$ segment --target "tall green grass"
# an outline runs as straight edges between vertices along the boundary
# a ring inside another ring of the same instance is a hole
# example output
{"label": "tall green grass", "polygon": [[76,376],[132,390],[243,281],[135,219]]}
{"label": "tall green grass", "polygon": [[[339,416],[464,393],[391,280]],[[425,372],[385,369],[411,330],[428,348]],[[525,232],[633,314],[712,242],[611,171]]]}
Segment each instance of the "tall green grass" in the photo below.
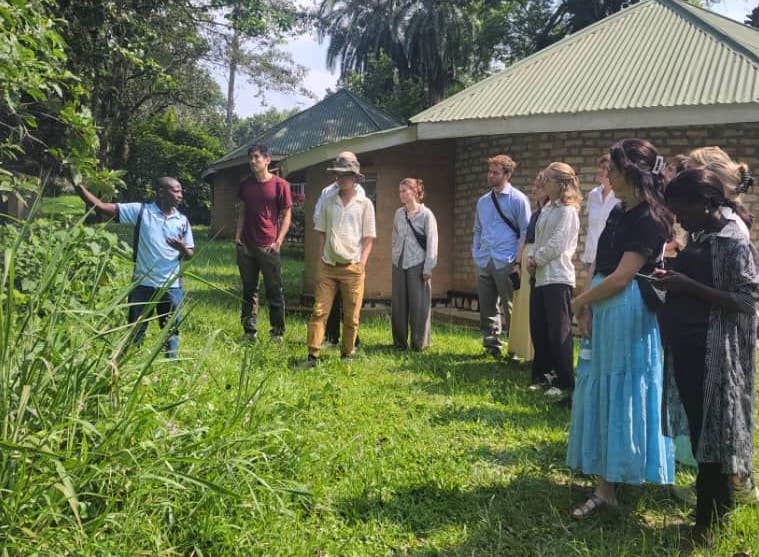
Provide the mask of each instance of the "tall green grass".
{"label": "tall green grass", "polygon": [[[282,498],[307,494],[300,486],[272,470],[289,450],[279,425],[273,423],[272,414],[259,411],[258,401],[270,372],[253,364],[254,352],[244,350],[233,372],[220,377],[209,376],[203,355],[212,352],[218,331],[210,331],[195,359],[167,361],[160,357],[168,331],[152,335],[143,348],[127,350],[133,330],[125,323],[130,261],[117,241],[94,249],[90,230],[80,220],[57,226],[56,233],[41,238],[31,219],[2,246],[2,294],[0,313],[0,546],[4,555],[53,554],[226,554],[234,544],[226,531],[219,537],[219,525],[237,513],[259,515],[284,505]],[[82,250],[96,250],[95,258],[82,275]],[[34,269],[20,256],[31,251],[40,255]],[[209,386],[222,393],[207,401]],[[22,267],[24,275],[36,279],[17,280]]]}

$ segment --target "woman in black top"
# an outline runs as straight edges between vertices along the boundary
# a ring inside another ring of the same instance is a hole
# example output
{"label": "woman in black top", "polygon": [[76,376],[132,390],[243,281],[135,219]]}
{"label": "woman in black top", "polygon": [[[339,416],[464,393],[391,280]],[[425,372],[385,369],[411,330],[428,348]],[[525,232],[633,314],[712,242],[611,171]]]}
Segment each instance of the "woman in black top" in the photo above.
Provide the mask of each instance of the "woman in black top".
{"label": "woman in black top", "polygon": [[587,374],[577,378],[573,402],[567,459],[568,465],[585,473],[599,475],[597,487],[589,499],[573,511],[573,518],[586,518],[602,507],[616,505],[615,483],[640,484],[644,482],[670,484],[674,479],[674,460],[672,442],[663,436],[661,428],[662,356],[659,328],[655,313],[644,300],[646,284],[640,285],[635,279],[636,273],[651,273],[672,230],[672,216],[663,204],[662,189],[663,160],[649,142],[637,139],[627,139],[612,145],[609,176],[615,192],[625,205],[613,209],[599,240],[592,286],[573,300],[573,311],[578,317],[581,333],[591,338],[592,351]]}
{"label": "woman in black top", "polygon": [[[693,541],[704,541],[709,529],[731,507],[733,500],[733,485],[747,480],[751,475],[755,408],[755,382],[756,304],[759,279],[757,253],[740,226],[726,217],[722,208],[728,207],[749,225],[750,219],[744,208],[729,200],[717,175],[705,169],[691,169],[678,174],[669,185],[665,195],[667,203],[691,237],[687,245],[675,260],[673,270],[656,271],[657,286],[667,291],[664,313],[665,340],[667,348],[667,427],[674,433],[684,433],[683,426],[687,426],[699,469],[696,484],[697,504]],[[679,411],[684,408],[687,420],[683,420]]]}

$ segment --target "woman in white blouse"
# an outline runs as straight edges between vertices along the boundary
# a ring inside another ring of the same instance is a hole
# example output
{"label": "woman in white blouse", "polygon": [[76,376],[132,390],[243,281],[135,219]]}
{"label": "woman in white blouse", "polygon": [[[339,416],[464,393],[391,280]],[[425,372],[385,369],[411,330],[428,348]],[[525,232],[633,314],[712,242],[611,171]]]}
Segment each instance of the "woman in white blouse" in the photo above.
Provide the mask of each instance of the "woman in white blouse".
{"label": "woman in white blouse", "polygon": [[530,313],[531,331],[535,353],[532,372],[534,384],[549,386],[546,396],[565,397],[574,389],[574,370],[571,302],[573,289],[575,285],[575,271],[572,259],[577,246],[579,227],[579,210],[582,197],[577,176],[573,168],[565,163],[553,162],[543,171],[544,189],[550,201],[542,208],[536,227],[535,242],[529,252],[528,271],[535,276],[535,285],[531,293]]}
{"label": "woman in white blouse", "polygon": [[424,185],[421,179],[413,178],[406,178],[399,183],[399,195],[402,206],[395,212],[392,239],[392,259],[393,263],[391,315],[393,342],[394,348],[403,349],[423,350],[430,345],[431,318],[431,273],[437,263],[438,247],[438,234],[436,221],[434,215],[422,202],[424,198]]}

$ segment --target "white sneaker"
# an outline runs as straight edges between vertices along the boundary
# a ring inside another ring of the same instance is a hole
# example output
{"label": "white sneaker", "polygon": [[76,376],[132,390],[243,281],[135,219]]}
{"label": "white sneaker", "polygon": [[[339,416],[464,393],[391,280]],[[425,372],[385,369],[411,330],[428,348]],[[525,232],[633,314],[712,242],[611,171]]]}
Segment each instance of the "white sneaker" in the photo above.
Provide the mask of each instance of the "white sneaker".
{"label": "white sneaker", "polygon": [[544,395],[547,397],[552,398],[558,398],[563,397],[564,393],[560,388],[554,387],[552,387],[545,391]]}
{"label": "white sneaker", "polygon": [[528,389],[529,391],[536,392],[544,389],[545,385],[538,383],[529,386]]}

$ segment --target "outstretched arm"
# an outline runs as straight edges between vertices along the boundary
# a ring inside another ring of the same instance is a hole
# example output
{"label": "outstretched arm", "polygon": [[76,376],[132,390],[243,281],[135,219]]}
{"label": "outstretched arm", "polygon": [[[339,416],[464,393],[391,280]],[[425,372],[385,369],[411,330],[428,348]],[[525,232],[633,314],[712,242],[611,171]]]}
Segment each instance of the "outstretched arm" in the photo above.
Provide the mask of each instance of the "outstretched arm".
{"label": "outstretched arm", "polygon": [[87,205],[94,206],[97,212],[112,217],[116,215],[118,211],[116,203],[105,202],[103,201],[93,194],[82,185],[76,185],[75,189],[78,194],[84,201]]}

